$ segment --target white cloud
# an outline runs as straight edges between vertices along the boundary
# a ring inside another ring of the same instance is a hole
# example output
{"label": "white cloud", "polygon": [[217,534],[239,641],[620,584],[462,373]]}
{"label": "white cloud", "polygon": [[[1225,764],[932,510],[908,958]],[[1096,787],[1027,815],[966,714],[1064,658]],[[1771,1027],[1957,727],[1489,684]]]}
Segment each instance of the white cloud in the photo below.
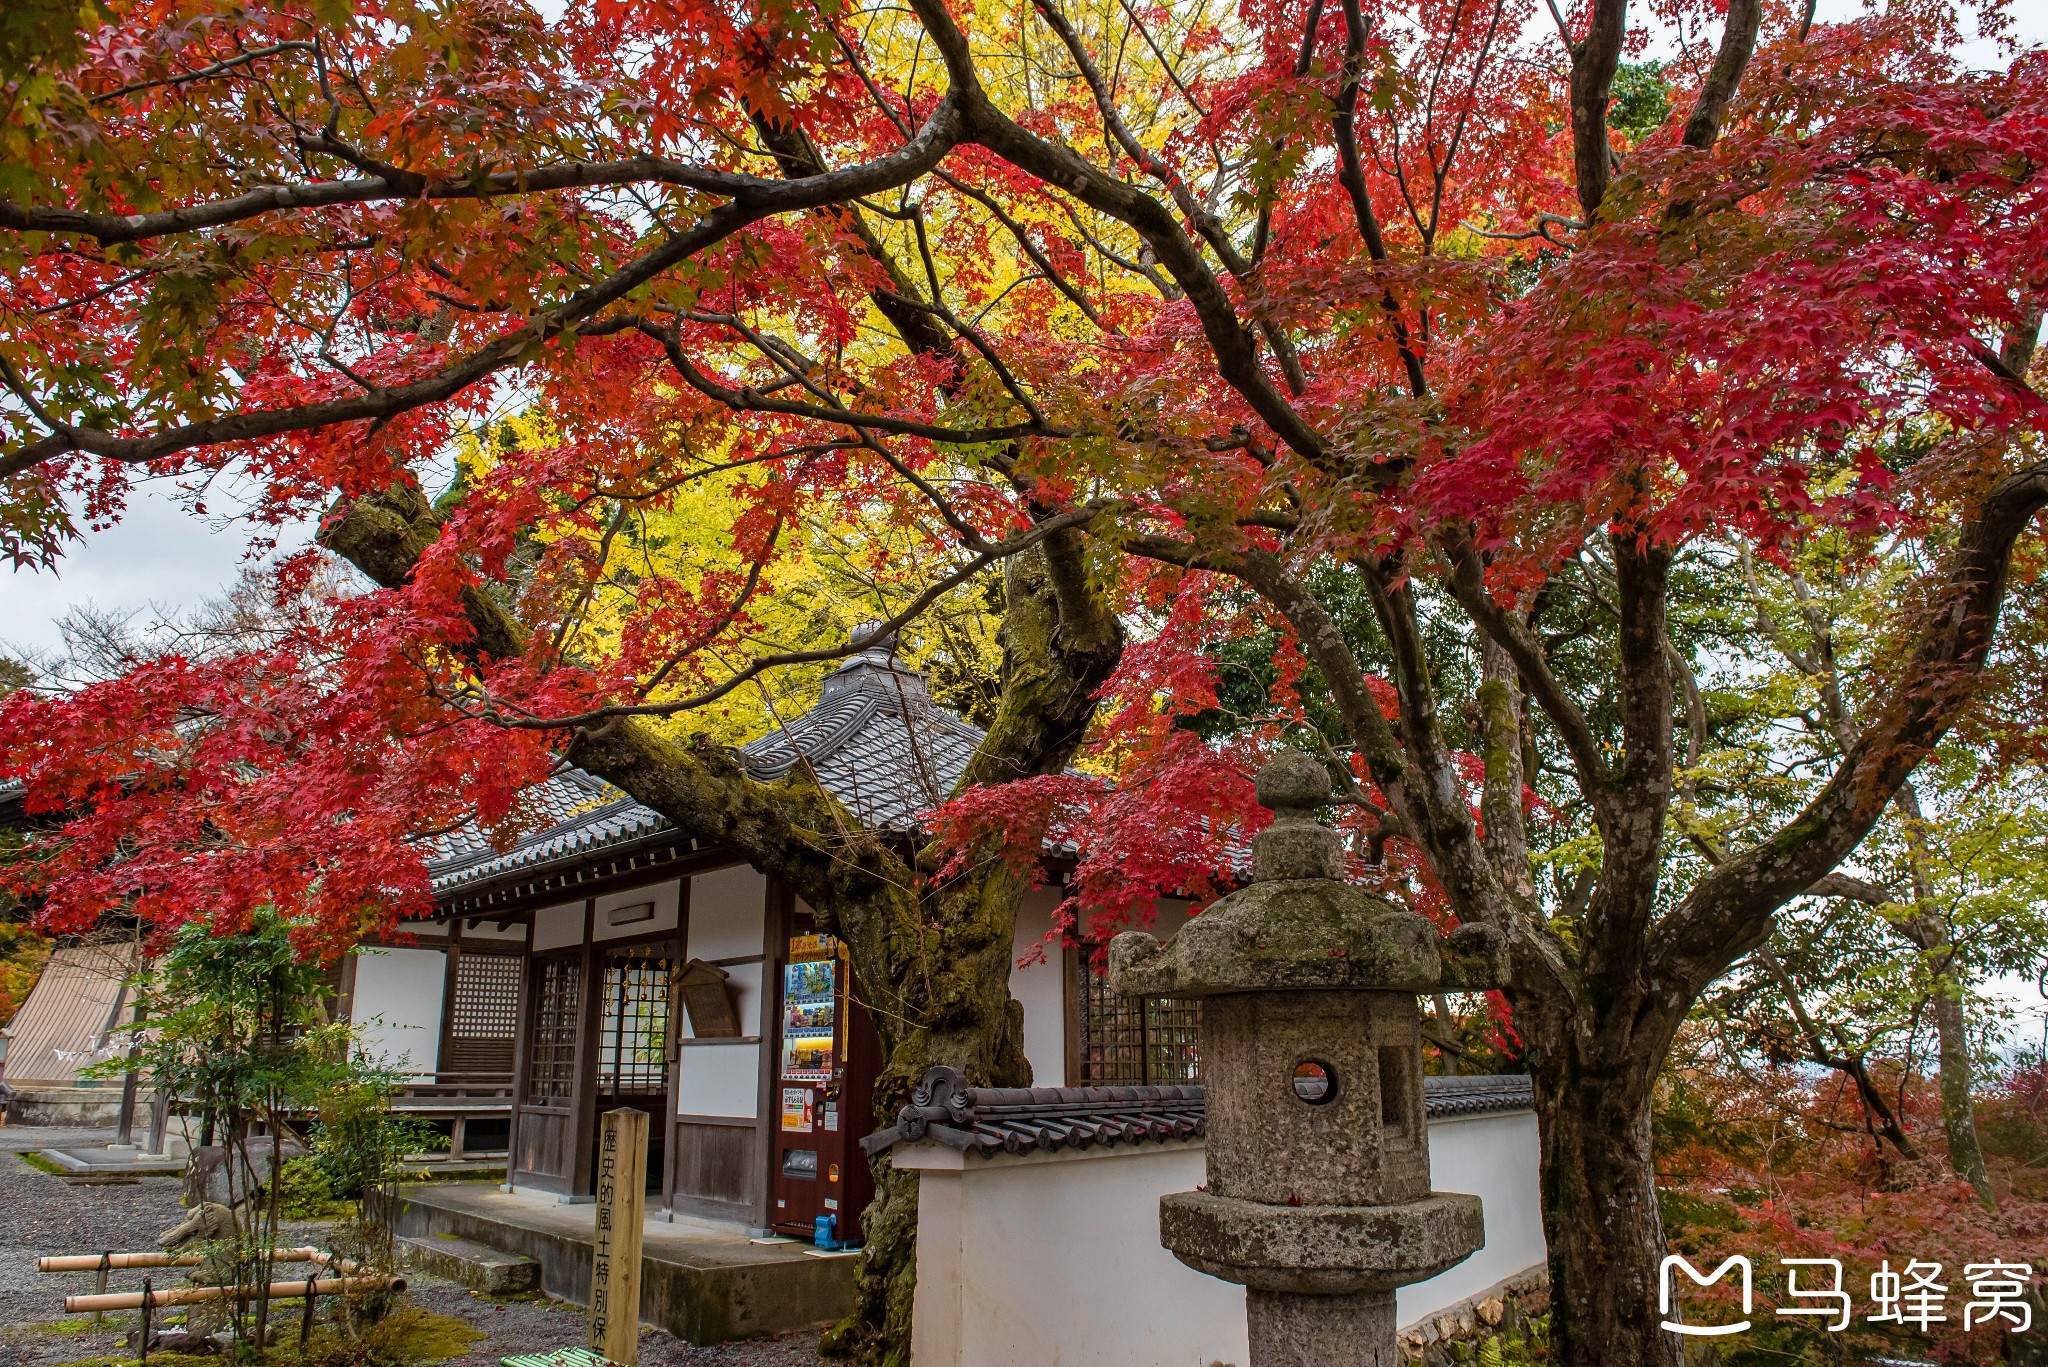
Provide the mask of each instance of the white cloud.
{"label": "white cloud", "polygon": [[[135,490],[119,523],[68,545],[56,572],[19,570],[8,573],[0,600],[0,652],[48,652],[62,645],[56,623],[65,613],[88,604],[115,611],[176,613],[220,593],[237,579],[261,530],[233,517],[197,515],[180,500],[174,487],[152,481]],[[310,542],[316,524],[306,522],[277,529],[275,536],[281,551],[299,550]],[[209,505],[223,515],[240,505],[215,495]]]}

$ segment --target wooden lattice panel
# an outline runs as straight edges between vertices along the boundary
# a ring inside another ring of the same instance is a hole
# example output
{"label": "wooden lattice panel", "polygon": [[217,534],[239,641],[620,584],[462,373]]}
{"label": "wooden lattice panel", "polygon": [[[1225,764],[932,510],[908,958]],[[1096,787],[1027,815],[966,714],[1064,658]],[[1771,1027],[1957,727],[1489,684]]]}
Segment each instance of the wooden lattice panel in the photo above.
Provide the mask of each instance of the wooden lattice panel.
{"label": "wooden lattice panel", "polygon": [[580,963],[574,955],[535,960],[535,1005],[529,1051],[527,1102],[538,1105],[568,1105],[573,1097],[580,997]]}
{"label": "wooden lattice panel", "polygon": [[642,951],[616,958],[606,965],[599,1056],[599,1092],[609,1095],[653,1095],[666,1089],[671,963],[667,956]]}
{"label": "wooden lattice panel", "polygon": [[516,1034],[521,959],[514,955],[461,952],[457,957],[453,998],[450,1015],[452,1035],[458,1040],[511,1040]]}
{"label": "wooden lattice panel", "polygon": [[1135,1085],[1180,1083],[1200,1080],[1198,1041],[1200,1018],[1200,1002],[1162,999],[1132,999],[1111,990],[1104,967],[1085,949],[1081,956],[1081,978],[1077,1025],[1079,1034],[1081,1075],[1076,1085]]}

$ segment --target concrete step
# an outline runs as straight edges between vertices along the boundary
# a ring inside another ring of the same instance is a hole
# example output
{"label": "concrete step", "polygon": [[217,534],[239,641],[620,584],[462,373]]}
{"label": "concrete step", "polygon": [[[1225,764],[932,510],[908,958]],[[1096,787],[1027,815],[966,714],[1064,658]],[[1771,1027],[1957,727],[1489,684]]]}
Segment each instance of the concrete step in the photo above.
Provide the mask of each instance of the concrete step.
{"label": "concrete step", "polygon": [[[810,1244],[796,1240],[761,1246],[748,1240],[742,1225],[687,1219],[671,1223],[651,1218],[644,1225],[641,1320],[698,1346],[784,1334],[841,1318],[853,1309],[857,1257],[818,1256]],[[582,1305],[589,1295],[596,1206],[561,1203],[553,1193],[504,1192],[494,1183],[429,1182],[402,1187],[389,1217],[398,1232],[409,1240],[438,1246],[449,1241],[434,1236],[452,1234],[528,1255],[540,1264],[540,1288],[551,1296]]]}
{"label": "concrete step", "polygon": [[430,1235],[423,1237],[402,1237],[398,1240],[401,1260],[407,1267],[419,1269],[486,1294],[505,1295],[534,1290],[539,1284],[540,1265],[531,1258],[502,1252],[472,1241],[445,1235]]}

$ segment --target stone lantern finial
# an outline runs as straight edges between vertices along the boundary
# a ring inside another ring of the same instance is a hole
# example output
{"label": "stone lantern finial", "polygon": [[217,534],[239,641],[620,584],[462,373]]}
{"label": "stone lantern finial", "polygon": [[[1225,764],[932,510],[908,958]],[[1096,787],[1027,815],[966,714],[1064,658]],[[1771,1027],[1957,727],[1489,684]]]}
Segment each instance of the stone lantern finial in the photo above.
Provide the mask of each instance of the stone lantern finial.
{"label": "stone lantern finial", "polygon": [[1254,837],[1254,878],[1261,882],[1295,879],[1341,880],[1344,872],[1342,836],[1314,819],[1315,812],[1329,802],[1333,787],[1323,766],[1299,751],[1286,750],[1261,769],[1254,784],[1259,802],[1273,812],[1276,819],[1268,829]]}
{"label": "stone lantern finial", "polygon": [[1161,1200],[1161,1242],[1192,1268],[1246,1286],[1252,1367],[1396,1367],[1394,1288],[1435,1275],[1462,1260],[1484,1241],[1479,1199],[1430,1191],[1417,995],[1446,986],[1487,986],[1505,970],[1505,946],[1496,930],[1465,926],[1442,948],[1429,921],[1345,882],[1341,836],[1314,819],[1332,793],[1328,772],[1308,755],[1286,750],[1259,772],[1256,793],[1276,818],[1254,841],[1254,881],[1197,915],[1165,947],[1143,931],[1119,935],[1110,948],[1110,984],[1125,995],[1203,999],[1201,1048],[1207,1098],[1207,1190],[1169,1195]]}

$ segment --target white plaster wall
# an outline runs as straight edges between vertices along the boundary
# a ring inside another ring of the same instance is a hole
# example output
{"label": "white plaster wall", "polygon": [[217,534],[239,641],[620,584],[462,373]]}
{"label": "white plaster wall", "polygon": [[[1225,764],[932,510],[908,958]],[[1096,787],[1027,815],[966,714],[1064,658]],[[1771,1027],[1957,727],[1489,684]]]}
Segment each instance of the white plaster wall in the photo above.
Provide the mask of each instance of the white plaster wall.
{"label": "white plaster wall", "polygon": [[580,946],[583,942],[585,905],[581,902],[539,909],[534,915],[532,950],[536,952],[572,946]]}
{"label": "white plaster wall", "polygon": [[403,922],[402,929],[417,936],[425,938],[445,938],[448,933],[448,922],[444,920],[422,920]]}
{"label": "white plaster wall", "polygon": [[704,1041],[684,1045],[679,1052],[677,1114],[754,1119],[758,1113],[761,1046],[758,1042],[724,1042]]}
{"label": "white plaster wall", "polygon": [[963,1164],[953,1170],[925,1170],[919,1186],[918,1291],[913,1310],[913,1363],[920,1367],[1145,1367],[1243,1367],[1247,1360],[1243,1291],[1185,1267],[1158,1245],[1158,1197],[1203,1182],[1203,1152],[1200,1144],[1131,1146],[1012,1159],[966,1159],[947,1150],[935,1155]]}
{"label": "white plaster wall", "polygon": [[[672,880],[664,883],[652,884],[600,897],[596,900],[593,939],[599,942],[675,930],[678,922],[679,881]],[[654,909],[653,919],[636,921],[616,926],[610,924],[609,914],[612,910],[652,902]]]}
{"label": "white plaster wall", "polygon": [[446,967],[445,951],[437,948],[365,948],[358,951],[350,1019],[358,1027],[363,1050],[383,1066],[410,1076],[432,1075],[437,1069]]}
{"label": "white plaster wall", "polygon": [[[1063,984],[1063,945],[1043,940],[1052,927],[1052,915],[1063,896],[1057,888],[1040,888],[1027,893],[1019,905],[1014,941],[1009,988],[1022,1007],[1025,1054],[1031,1065],[1033,1086],[1065,1086],[1067,1020]],[[1042,954],[1042,961],[1020,965],[1021,960]]]}
{"label": "white plaster wall", "polygon": [[763,951],[766,908],[766,877],[748,865],[737,865],[692,877],[687,957],[712,960],[760,955]]}
{"label": "white plaster wall", "polygon": [[[1158,1244],[1158,1200],[1164,1194],[1192,1189],[1205,1180],[1203,1148],[1198,1141],[980,1160],[927,1144],[897,1151],[897,1164],[922,1169],[912,1356],[917,1367],[1244,1367],[1248,1360],[1242,1289],[1190,1270]],[[1405,1326],[1543,1261],[1544,1251],[1536,1213],[1534,1116],[1515,1114],[1432,1124],[1431,1147],[1435,1187],[1479,1193],[1485,1204],[1487,1247],[1464,1266],[1399,1293],[1399,1313]]]}
{"label": "white plaster wall", "polygon": [[1532,1111],[1433,1121],[1429,1128],[1432,1188],[1480,1195],[1484,1208],[1486,1246],[1434,1279],[1398,1290],[1397,1309],[1401,1325],[1411,1325],[1442,1308],[1460,1302],[1542,1262],[1547,1252],[1541,1225],[1538,1126]]}

